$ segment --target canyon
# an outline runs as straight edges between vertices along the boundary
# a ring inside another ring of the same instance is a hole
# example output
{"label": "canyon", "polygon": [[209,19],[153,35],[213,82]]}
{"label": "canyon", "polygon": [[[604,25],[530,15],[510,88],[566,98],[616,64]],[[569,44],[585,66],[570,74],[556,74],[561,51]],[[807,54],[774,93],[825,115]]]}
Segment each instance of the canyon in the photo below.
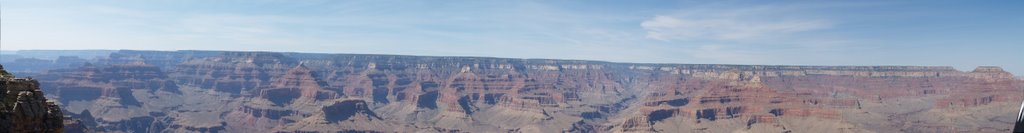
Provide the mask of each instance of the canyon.
{"label": "canyon", "polygon": [[278,52],[97,50],[93,51],[24,51],[31,54],[7,54],[0,57],[0,62],[12,73],[37,80],[41,89],[63,115],[79,120],[83,127],[100,132],[1011,132],[1020,103],[1024,99],[1024,81],[999,67],[983,66],[970,71],[961,71],[945,66],[810,66],[628,63],[576,60],[350,54],[329,54]]}

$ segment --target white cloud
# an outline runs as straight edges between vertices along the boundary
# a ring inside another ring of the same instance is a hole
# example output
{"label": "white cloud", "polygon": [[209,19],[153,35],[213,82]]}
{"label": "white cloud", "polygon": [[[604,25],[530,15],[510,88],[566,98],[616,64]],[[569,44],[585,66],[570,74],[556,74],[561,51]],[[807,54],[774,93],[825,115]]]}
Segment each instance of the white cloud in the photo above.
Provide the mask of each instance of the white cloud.
{"label": "white cloud", "polygon": [[772,63],[797,60],[789,57],[814,57],[804,55],[819,54],[823,51],[830,51],[844,48],[850,41],[844,38],[832,36],[825,34],[814,34],[833,27],[834,22],[824,17],[816,16],[815,9],[822,9],[823,5],[768,5],[736,8],[738,7],[723,7],[719,5],[700,5],[684,8],[675,12],[658,14],[646,19],[640,23],[645,38],[660,41],[671,44],[690,44],[688,45],[674,45],[686,48],[684,52],[692,58],[704,63],[747,64]]}
{"label": "white cloud", "polygon": [[666,41],[679,40],[710,40],[741,41],[774,37],[784,37],[791,34],[824,29],[828,28],[832,25],[829,21],[818,19],[794,18],[787,18],[776,15],[779,14],[784,14],[779,12],[765,13],[765,9],[760,10],[718,11],[715,13],[692,13],[673,15],[659,15],[652,18],[641,23],[642,28],[646,30],[648,38]]}

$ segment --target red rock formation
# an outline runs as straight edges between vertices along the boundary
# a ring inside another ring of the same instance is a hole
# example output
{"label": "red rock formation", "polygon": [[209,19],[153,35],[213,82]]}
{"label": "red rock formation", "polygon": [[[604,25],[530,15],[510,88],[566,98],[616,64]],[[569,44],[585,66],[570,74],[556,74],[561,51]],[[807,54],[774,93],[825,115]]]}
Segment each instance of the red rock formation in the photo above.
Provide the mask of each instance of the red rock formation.
{"label": "red rock formation", "polygon": [[274,78],[274,82],[266,89],[258,89],[258,97],[270,100],[277,105],[281,105],[290,104],[293,100],[300,99],[308,101],[312,101],[330,99],[336,99],[342,96],[334,90],[329,90],[322,88],[327,84],[324,82],[319,80],[310,69],[302,65],[297,65],[297,66],[289,70],[282,76]]}
{"label": "red rock formation", "polygon": [[179,93],[177,84],[167,78],[169,77],[159,68],[155,66],[144,64],[117,64],[106,66],[97,66],[89,64],[76,69],[70,69],[50,71],[43,75],[55,79],[44,81],[44,86],[54,88],[56,94],[63,98],[60,99],[65,101],[82,100],[94,100],[100,98],[112,98],[124,105],[142,106],[132,94],[132,90],[146,90],[151,92],[160,91]]}
{"label": "red rock formation", "polygon": [[170,70],[170,76],[182,84],[191,85],[206,89],[211,89],[223,92],[235,93],[269,86],[273,82],[270,78],[277,75],[283,75],[297,62],[278,53],[256,52],[225,52],[222,56],[218,56],[192,59],[182,62],[173,69]]}

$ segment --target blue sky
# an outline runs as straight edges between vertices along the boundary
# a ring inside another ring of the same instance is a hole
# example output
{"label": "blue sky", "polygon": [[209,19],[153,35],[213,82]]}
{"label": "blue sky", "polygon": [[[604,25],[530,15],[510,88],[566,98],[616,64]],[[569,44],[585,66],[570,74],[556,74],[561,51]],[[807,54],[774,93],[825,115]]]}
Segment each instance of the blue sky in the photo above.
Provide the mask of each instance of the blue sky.
{"label": "blue sky", "polygon": [[576,59],[647,63],[822,65],[924,65],[953,66],[966,71],[981,65],[1001,66],[1018,75],[1024,74],[1024,7],[1024,1],[867,1],[845,2],[815,1],[494,1],[316,1],[263,1],[259,0],[215,1],[168,0],[148,1],[106,1],[1,0],[0,4],[1,50],[58,49],[212,50],[275,51],[330,53],[352,53],[532,58]]}

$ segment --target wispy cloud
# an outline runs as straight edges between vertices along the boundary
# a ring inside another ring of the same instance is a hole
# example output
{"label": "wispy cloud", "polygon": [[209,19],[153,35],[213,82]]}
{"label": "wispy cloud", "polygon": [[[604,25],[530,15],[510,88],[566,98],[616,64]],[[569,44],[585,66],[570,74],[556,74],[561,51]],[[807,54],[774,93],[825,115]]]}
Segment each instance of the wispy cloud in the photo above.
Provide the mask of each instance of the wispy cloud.
{"label": "wispy cloud", "polygon": [[708,11],[708,9],[700,10],[684,10],[683,13],[670,15],[658,15],[648,20],[644,21],[640,24],[647,33],[646,37],[654,39],[669,41],[676,40],[681,40],[685,41],[689,40],[708,39],[730,41],[740,41],[763,38],[772,38],[785,37],[791,34],[801,32],[805,32],[830,28],[832,24],[830,21],[822,19],[806,18],[787,18],[779,15],[787,13],[780,9],[768,8],[757,8],[756,10],[744,9],[733,10],[725,9]]}
{"label": "wispy cloud", "polygon": [[809,54],[818,51],[828,51],[842,48],[851,41],[844,38],[819,36],[814,34],[836,27],[836,21],[823,17],[815,17],[811,12],[820,9],[822,5],[790,5],[786,6],[770,5],[740,6],[741,7],[715,5],[711,4],[686,7],[673,12],[658,14],[648,18],[639,23],[645,38],[682,46],[687,48],[685,51],[689,56],[702,62],[741,64],[764,63],[768,61],[789,60],[795,60],[791,58],[784,58],[795,55],[791,51],[807,51],[803,54]]}

